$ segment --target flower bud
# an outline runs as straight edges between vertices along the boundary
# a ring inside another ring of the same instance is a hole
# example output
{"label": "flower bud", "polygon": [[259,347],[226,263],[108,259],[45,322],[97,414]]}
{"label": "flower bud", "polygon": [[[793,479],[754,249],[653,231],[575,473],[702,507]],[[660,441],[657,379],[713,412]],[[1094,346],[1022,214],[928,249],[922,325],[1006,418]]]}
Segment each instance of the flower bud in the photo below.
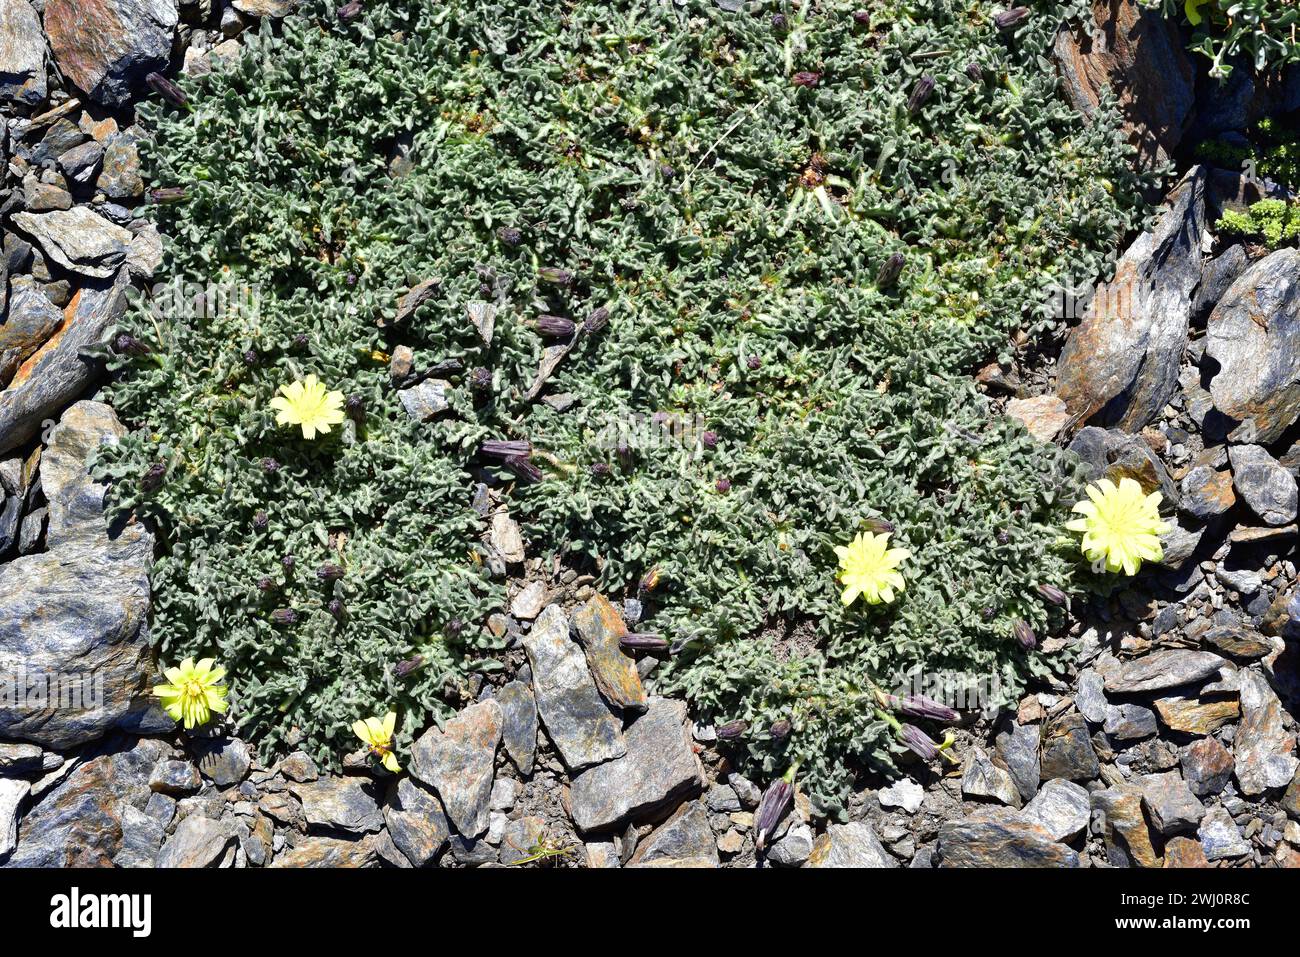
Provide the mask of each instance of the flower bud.
{"label": "flower bud", "polygon": [[776,741],[783,741],[790,735],[792,728],[791,722],[786,719],[780,719],[774,722],[769,730],[769,734],[772,739]]}
{"label": "flower bud", "polygon": [[154,204],[160,204],[184,201],[187,196],[187,191],[185,187],[181,186],[175,186],[173,187],[161,187],[149,191],[149,201]]}
{"label": "flower bud", "polygon": [[754,817],[755,839],[755,850],[762,852],[781,821],[793,805],[794,788],[792,783],[783,779],[779,779],[769,785],[762,798]]}
{"label": "flower bud", "polygon": [[761,357],[757,355],[750,355],[747,360],[747,367],[751,370],[756,370],[760,368],[762,363]]}
{"label": "flower bud", "polygon": [[358,17],[362,13],[363,7],[361,0],[352,0],[337,9],[336,15],[340,22],[346,23]]}
{"label": "flower bud", "polygon": [[574,280],[574,274],[568,270],[557,267],[540,267],[537,273],[539,279],[544,282],[559,286],[568,286],[572,284]]}
{"label": "flower bud", "polygon": [[365,407],[365,400],[363,396],[357,393],[352,393],[347,396],[345,402],[345,409],[350,418],[357,419],[363,416]]}
{"label": "flower bud", "polygon": [[517,457],[526,457],[531,455],[532,449],[531,443],[526,440],[488,440],[481,443],[479,449],[479,454],[504,460]]}
{"label": "flower bud", "polygon": [[819,83],[821,76],[819,73],[812,71],[801,71],[796,73],[792,76],[791,81],[794,85],[810,88],[815,88]]}
{"label": "flower bud", "polygon": [[140,481],[140,485],[143,491],[148,492],[156,491],[162,485],[167,470],[165,464],[161,463],[153,463],[144,473]]}
{"label": "flower bud", "polygon": [[271,614],[271,618],[272,622],[278,625],[293,625],[297,620],[297,614],[293,609],[287,608],[277,608]]}
{"label": "flower bud", "polygon": [[861,9],[853,12],[852,17],[855,22],[856,23],[861,26],[869,26],[871,21],[870,13],[866,10]]}
{"label": "flower bud", "polygon": [[712,450],[716,449],[719,439],[718,435],[715,431],[709,430],[702,433],[701,438],[701,443],[705,449]]}
{"label": "flower bud", "polygon": [[715,733],[718,739],[723,740],[730,740],[735,739],[743,735],[748,730],[748,725],[746,721],[737,719],[715,727]]}
{"label": "flower bud", "polygon": [[263,576],[258,580],[257,585],[258,590],[265,594],[272,592],[276,589],[276,584],[274,580],[268,576]]}
{"label": "flower bud", "polygon": [[902,253],[896,252],[889,256],[881,266],[876,277],[876,286],[882,289],[892,286],[898,279],[905,263],[905,259]]}
{"label": "flower bud", "polygon": [[316,575],[319,580],[323,582],[332,582],[341,579],[345,576],[345,571],[343,567],[335,563],[323,563],[316,571]]}
{"label": "flower bud", "polygon": [[644,594],[652,593],[658,588],[661,583],[661,572],[656,566],[647,572],[640,580],[638,584],[638,592]]}
{"label": "flower bud", "polygon": [[933,740],[919,728],[910,724],[902,724],[899,729],[897,735],[900,741],[910,750],[926,761],[931,760],[938,756],[938,749]]}
{"label": "flower bud", "polygon": [[729,492],[731,488],[731,483],[729,479],[725,478],[720,478],[715,482],[715,487],[718,492],[722,494],[725,494]]}
{"label": "flower bud", "polygon": [[469,374],[469,383],[472,390],[479,392],[486,392],[491,389],[493,379],[492,374],[488,369],[481,367],[477,367]]}
{"label": "flower bud", "polygon": [[863,524],[863,529],[875,535],[891,534],[895,531],[895,526],[887,520],[876,518],[872,518],[866,520]]}
{"label": "flower bud", "polygon": [[602,306],[594,310],[585,320],[583,326],[584,332],[589,335],[594,334],[602,330],[608,323],[610,313],[608,309]]}
{"label": "flower bud", "polygon": [[1064,591],[1058,587],[1050,584],[1039,584],[1036,589],[1043,599],[1054,605],[1062,606],[1068,603],[1068,597]]}
{"label": "flower bud", "polygon": [[293,555],[287,554],[283,556],[281,565],[287,572],[291,572],[296,567],[296,561]]}
{"label": "flower bud", "polygon": [[259,510],[254,516],[252,521],[252,525],[255,530],[260,532],[266,530],[269,526],[269,515],[264,511]]}
{"label": "flower bud", "polygon": [[544,336],[556,338],[567,338],[572,336],[577,328],[572,320],[563,317],[552,315],[544,314],[539,316],[536,322],[537,331]]}
{"label": "flower bud", "polygon": [[539,468],[531,463],[527,458],[519,456],[505,458],[504,464],[520,479],[531,484],[543,481],[543,474]]}
{"label": "flower bud", "polygon": [[403,678],[416,671],[423,666],[424,662],[423,656],[417,655],[411,658],[406,659],[397,663],[394,668],[394,672],[397,677]]}
{"label": "flower bud", "polygon": [[120,333],[114,339],[114,350],[120,355],[142,356],[150,353],[149,347],[129,333]]}
{"label": "flower bud", "polygon": [[915,114],[928,102],[935,88],[936,82],[932,75],[926,74],[919,78],[914,87],[907,103],[908,114]]}
{"label": "flower bud", "polygon": [[327,606],[328,612],[337,620],[341,620],[345,613],[345,608],[343,602],[337,598],[331,600]]}
{"label": "flower bud", "polygon": [[260,357],[256,350],[250,348],[250,349],[244,351],[242,357],[245,364],[249,366],[255,366],[258,364]]}
{"label": "flower bud", "polygon": [[1013,624],[1013,633],[1016,640],[1023,649],[1027,651],[1034,649],[1037,645],[1037,636],[1031,627],[1021,619],[1016,618]]}
{"label": "flower bud", "polygon": [[783,13],[774,13],[770,19],[770,23],[773,29],[777,31],[784,31],[788,25],[788,19]]}
{"label": "flower bud", "polygon": [[602,462],[596,462],[590,466],[589,471],[592,477],[599,479],[609,476],[612,471],[611,467],[606,463]]}
{"label": "flower bud", "polygon": [[1001,31],[1012,30],[1030,17],[1030,11],[1027,7],[1019,6],[1000,12],[993,17],[994,25]]}
{"label": "flower bud", "polygon": [[620,638],[620,647],[625,651],[663,652],[669,648],[669,642],[657,634],[649,633],[627,633]]}
{"label": "flower bud", "polygon": [[972,61],[966,65],[965,70],[967,77],[976,83],[982,83],[984,78],[983,70],[978,63]]}
{"label": "flower bud", "polygon": [[497,238],[507,246],[517,246],[524,241],[524,234],[512,226],[502,226],[497,232]]}
{"label": "flower bud", "polygon": [[177,107],[184,108],[188,105],[187,97],[177,85],[157,72],[152,72],[146,75],[145,79],[150,88]]}
{"label": "flower bud", "polygon": [[897,700],[896,710],[908,717],[938,721],[956,721],[960,719],[959,712],[938,702],[921,695],[913,695]]}

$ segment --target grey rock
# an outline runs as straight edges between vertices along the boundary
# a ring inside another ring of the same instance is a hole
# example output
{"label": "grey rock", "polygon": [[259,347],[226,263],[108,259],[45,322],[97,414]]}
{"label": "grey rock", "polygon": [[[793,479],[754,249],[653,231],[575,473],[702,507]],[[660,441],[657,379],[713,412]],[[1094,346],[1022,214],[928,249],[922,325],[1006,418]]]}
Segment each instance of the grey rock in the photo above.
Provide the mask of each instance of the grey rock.
{"label": "grey rock", "polygon": [[0,100],[29,107],[39,106],[45,101],[47,94],[46,65],[47,47],[39,16],[28,0],[0,0]]}
{"label": "grey rock", "polygon": [[192,815],[181,822],[162,848],[157,859],[157,867],[162,868],[203,868],[215,866],[227,851],[236,841],[233,831],[224,823],[198,815]]}
{"label": "grey rock", "polygon": [[1296,736],[1286,730],[1281,703],[1263,675],[1246,668],[1240,674],[1239,688],[1242,716],[1233,744],[1236,776],[1241,792],[1246,795],[1257,795],[1269,789],[1287,787],[1297,770],[1298,762],[1295,754]]}
{"label": "grey rock", "polygon": [[133,235],[127,230],[108,221],[85,206],[76,206],[71,209],[37,213],[20,212],[13,216],[14,224],[38,243],[47,256],[65,268],[83,275],[99,279],[109,279],[126,260],[128,247]]}
{"label": "grey rock", "polygon": [[270,866],[274,868],[366,868],[379,866],[380,857],[375,835],[368,834],[358,839],[350,839],[331,836],[298,837],[294,845],[278,855]]}
{"label": "grey rock", "polygon": [[1177,390],[1181,356],[1187,347],[1192,295],[1200,281],[1202,268],[1201,235],[1205,228],[1205,191],[1207,177],[1203,167],[1194,167],[1172,193],[1153,230],[1139,236],[1119,260],[1113,281],[1098,289],[1088,313],[1067,340],[1059,361],[1057,392],[1077,422],[1096,418],[1099,424],[1114,424],[1131,433],[1141,429],[1165,406]]}
{"label": "grey rock", "polygon": [[1198,835],[1207,860],[1214,861],[1240,857],[1250,853],[1250,845],[1243,838],[1240,830],[1227,810],[1222,807],[1215,807],[1207,812],[1199,824]]}
{"label": "grey rock", "polygon": [[1090,425],[1078,431],[1068,447],[1082,458],[1085,476],[1091,481],[1108,478],[1117,483],[1126,476],[1138,482],[1146,492],[1160,491],[1167,502],[1176,503],[1178,499],[1178,489],[1164,464],[1140,436],[1126,433],[1118,429],[1106,430]]}
{"label": "grey rock", "polygon": [[307,783],[290,784],[290,792],[300,800],[308,826],[331,831],[341,831],[353,834],[363,834],[377,831],[385,825],[372,782],[350,776],[337,777],[329,776]]}
{"label": "grey rock", "polygon": [[1217,409],[1237,424],[1229,434],[1233,441],[1271,444],[1300,416],[1300,249],[1279,249],[1250,266],[1232,285],[1208,318],[1205,354],[1220,367],[1209,385]]}
{"label": "grey rock", "polygon": [[467,303],[467,313],[471,321],[485,345],[490,345],[493,335],[496,315],[498,311],[496,305],[485,301],[478,300]]}
{"label": "grey rock", "polygon": [[51,511],[45,552],[20,557],[0,567],[0,686],[23,675],[28,685],[52,692],[45,702],[28,694],[11,696],[0,693],[0,700],[18,698],[14,707],[0,706],[0,736],[63,751],[93,740],[150,703],[146,693],[152,669],[146,624],[149,607],[149,574],[153,559],[153,539],[137,524],[108,530],[101,513],[105,488],[92,482],[86,470],[87,459],[102,442],[115,441],[125,431],[107,406],[84,400],[68,410],[52,435],[42,459],[41,477]]}
{"label": "grey rock", "polygon": [[11,279],[8,317],[0,327],[0,388],[8,384],[22,363],[39,350],[59,328],[64,318],[63,314],[29,277],[16,276]]}
{"label": "grey rock", "polygon": [[1100,765],[1082,716],[1074,711],[1045,724],[1040,761],[1041,767],[1040,776],[1043,781],[1060,778],[1076,781],[1088,781],[1098,777]]}
{"label": "grey rock", "polygon": [[806,824],[800,823],[791,827],[784,836],[774,842],[766,852],[765,858],[768,863],[784,867],[797,867],[803,865],[811,856],[814,845],[814,835],[812,829]]}
{"label": "grey rock", "polygon": [[984,752],[974,749],[967,757],[962,780],[962,794],[969,798],[985,798],[1018,808],[1022,805],[1022,799],[1015,782],[1009,772],[995,765]]}
{"label": "grey rock", "polygon": [[513,808],[517,800],[520,787],[519,781],[504,777],[496,779],[493,784],[490,799],[490,806],[493,811],[508,811]]}
{"label": "grey rock", "polygon": [[941,866],[947,868],[998,867],[1061,867],[1074,868],[1080,866],[1079,855],[1066,845],[1055,841],[1047,830],[1036,823],[1005,817],[969,818],[946,820],[940,827],[936,855]]}
{"label": "grey rock", "polygon": [[461,836],[475,838],[485,833],[489,825],[491,792],[493,783],[495,754],[502,737],[503,713],[499,703],[490,699],[467,708],[446,722],[444,729],[431,728],[414,744],[410,766],[411,773],[420,780],[434,788],[441,799],[446,814]]}
{"label": "grey rock", "polygon": [[143,196],[145,185],[141,170],[141,160],[139,151],[140,135],[137,127],[132,127],[109,136],[105,142],[100,173],[95,186],[113,201],[131,201]]}
{"label": "grey rock", "polygon": [[1252,569],[1230,569],[1221,565],[1216,567],[1215,572],[1216,579],[1230,590],[1238,593],[1243,596],[1250,596],[1258,593],[1263,583],[1261,574],[1257,571]]}
{"label": "grey rock", "polygon": [[432,791],[427,790],[410,776],[403,776],[391,784],[384,810],[384,816],[390,836],[397,847],[414,867],[428,866],[447,845],[450,835],[450,826],[441,805]]}
{"label": "grey rock", "polygon": [[113,864],[120,868],[153,868],[165,837],[165,826],[147,813],[128,804],[121,808],[122,844],[113,858]]}
{"label": "grey rock", "polygon": [[502,710],[503,716],[502,744],[506,752],[521,774],[527,776],[532,774],[536,749],[538,722],[536,703],[531,688],[521,681],[511,681],[496,693],[496,699]]}
{"label": "grey rock", "polygon": [[[888,787],[880,789],[877,793],[877,797],[882,807],[887,808],[900,808],[909,814],[915,813],[920,807],[924,797],[924,789],[917,783],[909,778],[903,778]],[[1034,784],[1037,785],[1037,769],[1034,773]],[[1034,749],[1036,756],[1036,739]],[[1017,792],[1023,796],[1022,792]]]}
{"label": "grey rock", "polygon": [[738,796],[733,788],[726,784],[716,782],[708,791],[705,796],[705,803],[709,810],[715,813],[728,813],[740,811],[742,806]]}
{"label": "grey rock", "polygon": [[995,739],[995,750],[998,758],[1011,774],[1022,800],[1029,800],[1037,792],[1041,776],[1040,748],[1041,730],[1037,724],[1019,724],[1013,720],[1008,720]]}
{"label": "grey rock", "polygon": [[150,777],[149,786],[153,791],[171,795],[184,795],[196,793],[203,785],[198,769],[185,760],[168,759],[157,763]]}
{"label": "grey rock", "polygon": [[1091,794],[1093,809],[1101,814],[1100,824],[1108,859],[1113,866],[1136,866],[1151,868],[1160,866],[1160,859],[1152,843],[1143,807],[1143,796],[1140,788],[1124,783]]}
{"label": "grey rock", "polygon": [[194,747],[202,774],[220,788],[226,788],[236,785],[246,777],[251,766],[251,757],[248,747],[242,740],[233,738],[215,738],[196,741]]}
{"label": "grey rock", "polygon": [[1209,464],[1197,464],[1190,469],[1180,483],[1180,507],[1195,518],[1205,521],[1215,518],[1230,509],[1236,503],[1236,495],[1233,489],[1233,478],[1231,472],[1217,468]]}
{"label": "grey rock", "polygon": [[508,822],[504,831],[499,857],[501,864],[513,865],[526,860],[533,855],[534,849],[545,839],[546,823],[542,817],[529,815]]}
{"label": "grey rock", "polygon": [[233,0],[233,8],[242,13],[257,17],[282,18],[292,13],[298,4],[299,0]]}
{"label": "grey rock", "polygon": [[493,514],[489,537],[491,545],[498,551],[506,562],[515,563],[524,561],[525,555],[525,548],[518,525],[506,511],[502,510]]}
{"label": "grey rock", "polygon": [[1297,518],[1297,479],[1263,448],[1257,445],[1240,445],[1231,447],[1229,452],[1235,489],[1253,512],[1270,526],[1285,526]]}
{"label": "grey rock", "polygon": [[4,860],[17,845],[19,811],[31,790],[30,782],[12,778],[0,778],[0,861]]}
{"label": "grey rock", "polygon": [[1180,763],[1184,779],[1192,793],[1201,797],[1220,793],[1231,778],[1235,765],[1232,753],[1213,737],[1206,737],[1187,745],[1180,750]]}
{"label": "grey rock", "polygon": [[579,641],[585,650],[588,667],[599,691],[609,703],[626,712],[640,713],[646,709],[646,695],[634,660],[620,648],[620,639],[628,632],[617,609],[601,595],[596,595],[573,614],[573,626]]}
{"label": "grey rock", "polygon": [[1127,703],[1117,706],[1112,706],[1108,709],[1103,731],[1115,739],[1123,741],[1140,739],[1156,734],[1158,729],[1155,712],[1150,709],[1136,704]]}
{"label": "grey rock", "polygon": [[0,743],[0,778],[11,777],[24,777],[41,771],[43,766],[43,754],[42,749],[32,744]]}
{"label": "grey rock", "polygon": [[1157,691],[1206,680],[1218,672],[1225,660],[1213,653],[1180,649],[1170,649],[1150,652],[1144,656],[1119,663],[1103,673],[1105,690],[1114,693],[1131,693]]}
{"label": "grey rock", "polygon": [[476,866],[499,863],[499,852],[497,847],[490,843],[484,838],[466,838],[458,834],[453,834],[449,841],[449,851],[453,859],[466,866]]}
{"label": "grey rock", "polygon": [[671,817],[640,842],[627,865],[633,867],[674,867],[715,868],[719,866],[718,848],[709,823],[708,814],[701,802],[693,801],[685,804]]}
{"label": "grey rock", "polygon": [[447,399],[448,382],[438,379],[427,379],[410,388],[400,390],[398,394],[402,406],[411,418],[420,422],[428,422],[451,406]]}
{"label": "grey rock", "polygon": [[1202,642],[1229,656],[1241,660],[1254,660],[1271,654],[1278,649],[1274,639],[1268,638],[1251,629],[1233,625],[1213,627],[1201,637]]}
{"label": "grey rock", "polygon": [[1082,672],[1079,676],[1075,699],[1076,705],[1087,720],[1094,724],[1102,724],[1106,719],[1110,706],[1104,694],[1104,682],[1101,676],[1094,670],[1089,669]]}
{"label": "grey rock", "polygon": [[1143,794],[1143,802],[1153,827],[1160,833],[1166,836],[1182,831],[1194,829],[1205,814],[1205,809],[1176,770],[1162,773],[1146,775],[1138,782]]}
{"label": "grey rock", "polygon": [[278,763],[278,768],[287,780],[304,783],[314,781],[319,777],[318,769],[314,760],[307,754],[301,751],[297,751],[288,755]]}
{"label": "grey rock", "polygon": [[79,186],[85,186],[97,175],[104,152],[104,147],[93,139],[61,154],[58,159],[58,165],[67,180]]}
{"label": "grey rock", "polygon": [[166,68],[178,19],[175,0],[99,0],[89,5],[83,0],[46,0],[44,25],[54,57],[63,76],[95,101],[112,108],[125,107],[146,74]]}
{"label": "grey rock", "polygon": [[547,594],[545,584],[540,581],[533,581],[517,594],[511,603],[510,610],[512,616],[522,621],[531,621],[539,615],[545,606]]}
{"label": "grey rock", "polygon": [[573,819],[581,831],[588,832],[609,829],[629,819],[641,820],[703,786],[703,774],[692,746],[684,703],[661,698],[650,698],[648,710],[626,730],[626,754],[585,770],[573,777],[570,794]]}
{"label": "grey rock", "polygon": [[1045,783],[1040,791],[1023,809],[1022,820],[1041,826],[1055,841],[1071,841],[1087,828],[1090,818],[1090,798],[1087,790],[1080,785],[1064,779],[1054,779]]}
{"label": "grey rock", "polygon": [[601,696],[590,673],[581,647],[570,639],[568,619],[559,605],[553,603],[545,610],[522,640],[530,661],[534,694],[542,723],[568,769],[572,772],[624,755],[627,751],[621,723]]}
{"label": "grey rock", "polygon": [[1224,296],[1233,283],[1249,265],[1249,258],[1243,244],[1239,243],[1231,246],[1205,265],[1201,284],[1198,288],[1191,313],[1196,317],[1204,317]]}
{"label": "grey rock", "polygon": [[865,822],[852,822],[847,824],[829,826],[825,832],[817,837],[805,867],[810,868],[897,868],[900,864],[882,845],[872,826]]}

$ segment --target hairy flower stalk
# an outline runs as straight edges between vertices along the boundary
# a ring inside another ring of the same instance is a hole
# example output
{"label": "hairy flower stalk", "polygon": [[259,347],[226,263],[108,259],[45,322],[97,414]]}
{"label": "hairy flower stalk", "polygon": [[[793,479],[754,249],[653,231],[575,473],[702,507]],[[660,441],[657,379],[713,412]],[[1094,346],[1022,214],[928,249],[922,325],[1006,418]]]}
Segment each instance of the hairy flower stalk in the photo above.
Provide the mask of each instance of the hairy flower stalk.
{"label": "hairy flower stalk", "polygon": [[793,783],[797,767],[792,765],[783,776],[770,784],[763,795],[754,817],[755,839],[755,850],[760,853],[764,851],[779,824],[793,805],[795,791]]}

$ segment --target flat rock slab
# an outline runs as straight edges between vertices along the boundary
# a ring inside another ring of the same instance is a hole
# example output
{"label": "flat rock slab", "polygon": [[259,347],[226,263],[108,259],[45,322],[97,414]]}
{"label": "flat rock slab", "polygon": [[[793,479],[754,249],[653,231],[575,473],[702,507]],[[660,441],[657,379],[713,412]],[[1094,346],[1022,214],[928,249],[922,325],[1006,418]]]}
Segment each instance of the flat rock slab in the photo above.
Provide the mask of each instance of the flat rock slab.
{"label": "flat rock slab", "polygon": [[640,842],[628,863],[629,867],[674,868],[715,868],[719,866],[718,848],[710,825],[707,811],[701,802],[693,801],[685,804],[666,821]]}
{"label": "flat rock slab", "polygon": [[212,867],[219,863],[227,851],[236,841],[234,833],[225,823],[194,814],[178,824],[173,834],[162,847],[157,859],[157,868],[201,868]]}
{"label": "flat rock slab", "polygon": [[967,757],[961,785],[963,795],[968,798],[990,799],[1002,804],[1018,808],[1022,805],[1021,795],[1011,774],[1006,770],[994,764],[984,752],[974,749]]}
{"label": "flat rock slab", "polygon": [[1205,808],[1195,796],[1177,770],[1143,776],[1138,783],[1143,793],[1143,803],[1148,813],[1152,826],[1160,833],[1167,836],[1182,831],[1194,830],[1205,814]]}
{"label": "flat rock slab", "polygon": [[381,862],[375,835],[368,834],[356,840],[322,836],[303,837],[292,847],[279,854],[270,866],[274,868],[363,868],[378,867]]}
{"label": "flat rock slab", "polygon": [[409,776],[403,776],[392,784],[383,812],[388,831],[395,845],[414,867],[423,867],[433,862],[447,844],[450,836],[450,827],[442,807],[435,794]]}
{"label": "flat rock slab", "polygon": [[174,0],[47,0],[45,7],[45,27],[54,57],[63,75],[81,91],[103,105],[114,108],[126,106],[147,73],[166,69],[179,14]]}
{"label": "flat rock slab", "polygon": [[1041,826],[1055,841],[1071,841],[1085,830],[1089,824],[1091,803],[1088,791],[1080,785],[1064,779],[1054,779],[1045,783],[1039,792],[1023,809],[1022,820]]}
{"label": "flat rock slab", "polygon": [[976,818],[947,820],[940,828],[936,852],[941,866],[947,868],[1009,867],[1022,868],[1075,868],[1080,866],[1079,856],[1073,849],[1053,839],[1049,831],[1036,823],[1003,817],[982,819]]}
{"label": "flat rock slab", "polygon": [[1297,518],[1298,487],[1295,476],[1268,453],[1263,447],[1256,445],[1232,446],[1229,452],[1235,490],[1251,510],[1270,526],[1286,526]]}
{"label": "flat rock slab", "polygon": [[38,213],[21,212],[13,216],[14,224],[24,233],[36,240],[47,255],[64,268],[97,279],[110,279],[126,261],[129,245],[134,237],[129,231],[108,221],[85,206],[76,206],[70,209]]}
{"label": "flat rock slab", "polygon": [[1201,821],[1198,830],[1198,835],[1205,857],[1209,861],[1225,860],[1244,856],[1250,853],[1251,846],[1243,837],[1241,831],[1225,808],[1215,807],[1208,812]]}
{"label": "flat rock slab", "polygon": [[1220,793],[1227,784],[1235,768],[1235,763],[1231,752],[1215,738],[1207,737],[1185,746],[1180,750],[1180,763],[1185,781],[1193,794],[1201,797]]}
{"label": "flat rock slab", "polygon": [[703,774],[693,748],[684,703],[662,698],[650,698],[647,711],[626,730],[626,754],[585,770],[573,778],[570,793],[573,819],[581,831],[590,832],[611,828],[629,819],[641,820],[674,803],[685,795],[703,787]]}
{"label": "flat rock slab", "polygon": [[1043,781],[1060,778],[1076,781],[1088,781],[1098,777],[1100,765],[1083,716],[1075,712],[1064,715],[1044,726],[1040,762],[1040,776]]}
{"label": "flat rock slab", "polygon": [[572,772],[624,755],[627,751],[621,722],[600,694],[590,673],[582,648],[571,639],[568,620],[559,604],[549,605],[522,640],[530,661],[534,696],[542,723],[568,769]]}
{"label": "flat rock slab", "polygon": [[30,782],[8,778],[0,778],[0,861],[2,861],[13,851],[17,844],[18,822],[20,808],[30,792]]}
{"label": "flat rock slab", "polygon": [[865,822],[852,822],[844,825],[832,825],[815,839],[811,852],[804,866],[808,868],[897,868],[900,864],[883,846],[871,825]]}
{"label": "flat rock slab", "polygon": [[0,0],[0,100],[33,107],[43,104],[47,94],[46,66],[47,48],[39,15],[28,0]]}
{"label": "flat rock slab", "polygon": [[1132,693],[1158,691],[1203,681],[1216,674],[1224,664],[1224,659],[1214,653],[1177,649],[1153,651],[1141,657],[1117,663],[1103,672],[1106,691],[1112,693]]}
{"label": "flat rock slab", "polygon": [[1172,730],[1189,734],[1207,735],[1225,725],[1236,721],[1240,714],[1240,707],[1236,699],[1222,699],[1205,701],[1176,697],[1158,698],[1154,703],[1161,721]]}
{"label": "flat rock slab", "polygon": [[447,815],[459,834],[473,839],[487,831],[490,821],[490,803],[496,750],[501,740],[504,720],[502,709],[496,701],[489,699],[467,708],[446,723],[443,732],[433,727],[417,741],[413,749],[410,770],[414,776],[434,788],[441,799]]}
{"label": "flat rock slab", "polygon": [[1136,866],[1150,868],[1161,866],[1161,861],[1152,843],[1143,808],[1143,795],[1141,789],[1129,784],[1122,784],[1091,794],[1093,808],[1102,814],[1102,834],[1110,862],[1115,866]]}
{"label": "flat rock slab", "polygon": [[503,727],[502,742],[507,754],[521,773],[526,777],[532,774],[535,757],[538,727],[538,717],[535,699],[531,688],[521,681],[512,681],[505,685],[494,695],[503,712]]}
{"label": "flat rock slab", "polygon": [[1270,789],[1287,787],[1296,772],[1298,763],[1295,753],[1296,739],[1285,727],[1281,703],[1263,675],[1251,670],[1243,670],[1240,675],[1239,688],[1242,716],[1234,741],[1235,772],[1242,794],[1255,795]]}
{"label": "flat rock slab", "polygon": [[384,822],[372,781],[363,778],[327,776],[310,783],[292,784],[289,789],[300,801],[309,826],[321,829],[359,834],[375,832],[383,828]]}
{"label": "flat rock slab", "polygon": [[1207,323],[1206,355],[1218,363],[1219,369],[1209,386],[1215,407],[1236,424],[1229,436],[1236,441],[1270,445],[1300,416],[1300,249],[1280,249],[1254,263],[1233,283],[1213,311]]}
{"label": "flat rock slab", "polygon": [[623,710],[639,713],[646,709],[646,695],[634,660],[621,649],[620,640],[628,631],[619,611],[603,596],[595,595],[573,615],[573,625],[579,640],[585,650],[588,666],[598,689],[610,703]]}

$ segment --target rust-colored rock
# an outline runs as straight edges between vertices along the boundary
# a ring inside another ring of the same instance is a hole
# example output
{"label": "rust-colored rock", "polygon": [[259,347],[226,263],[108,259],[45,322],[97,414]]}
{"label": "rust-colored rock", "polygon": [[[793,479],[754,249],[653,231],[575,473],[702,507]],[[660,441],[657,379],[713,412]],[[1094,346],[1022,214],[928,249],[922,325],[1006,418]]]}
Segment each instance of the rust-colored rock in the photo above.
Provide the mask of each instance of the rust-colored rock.
{"label": "rust-colored rock", "polygon": [[612,704],[637,713],[646,711],[647,699],[634,660],[620,648],[620,639],[628,632],[619,611],[604,596],[596,595],[573,615],[573,623],[579,639],[585,650],[589,669],[600,693]]}
{"label": "rust-colored rock", "polygon": [[1235,699],[1202,702],[1194,699],[1172,697],[1155,700],[1155,707],[1163,723],[1172,730],[1190,734],[1206,735],[1226,724],[1236,721],[1240,715],[1239,702]]}
{"label": "rust-colored rock", "polygon": [[1199,842],[1193,839],[1182,837],[1173,837],[1165,846],[1164,868],[1168,869],[1179,868],[1206,868],[1210,866],[1203,849]]}
{"label": "rust-colored rock", "polygon": [[166,67],[178,18],[175,0],[48,0],[45,7],[45,27],[56,62],[65,77],[90,97],[109,107],[125,106],[146,74]]}
{"label": "rust-colored rock", "polygon": [[1070,415],[1063,400],[1053,394],[1048,394],[1022,399],[1011,399],[1006,407],[1006,416],[1020,421],[1033,436],[1041,441],[1050,442],[1059,434],[1069,421]]}

